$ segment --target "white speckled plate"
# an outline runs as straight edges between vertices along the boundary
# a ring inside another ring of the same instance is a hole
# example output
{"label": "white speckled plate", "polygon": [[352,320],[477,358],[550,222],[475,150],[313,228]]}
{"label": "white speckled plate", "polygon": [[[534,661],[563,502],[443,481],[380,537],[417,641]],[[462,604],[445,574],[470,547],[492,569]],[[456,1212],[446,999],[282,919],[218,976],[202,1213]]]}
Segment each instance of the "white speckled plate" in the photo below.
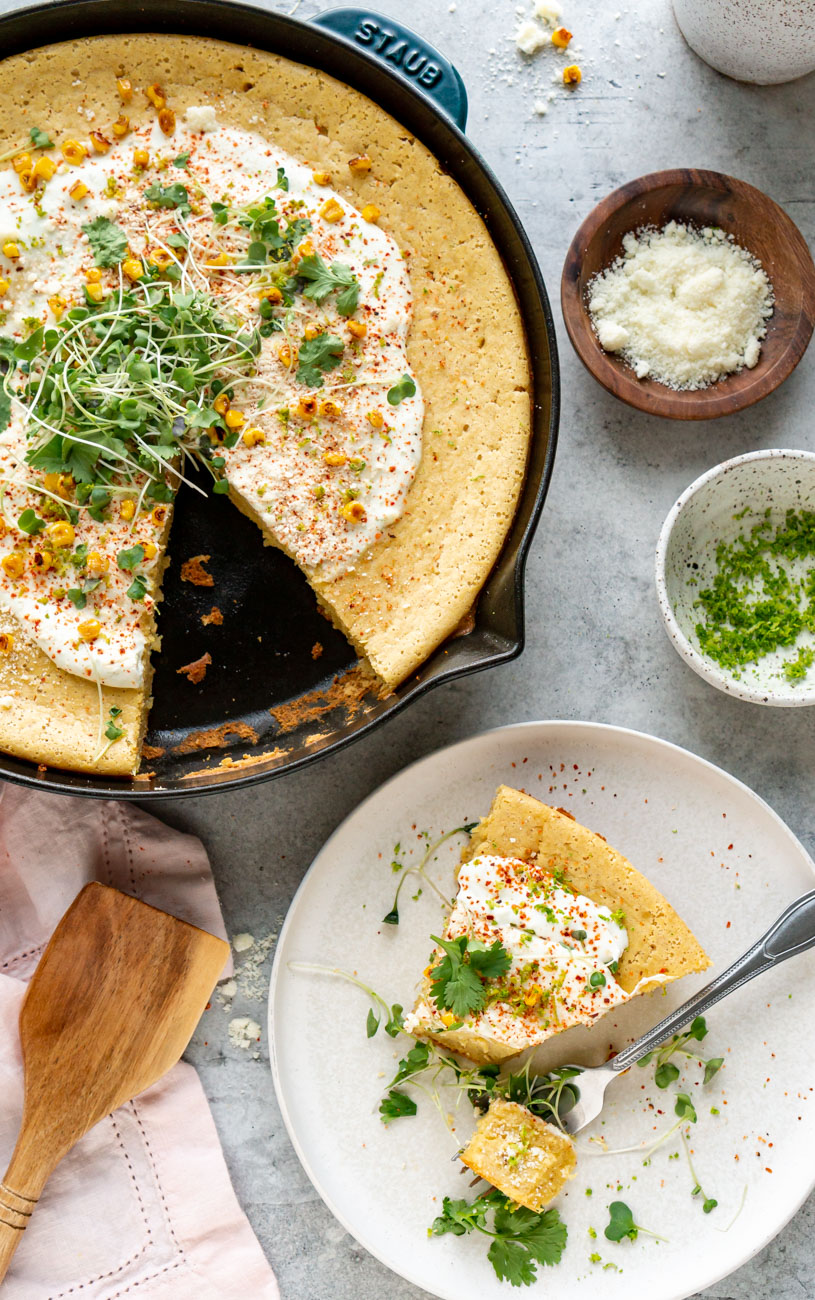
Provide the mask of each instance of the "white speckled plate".
{"label": "white speckled plate", "polygon": [[[678,908],[710,953],[715,974],[747,947],[795,896],[813,887],[813,863],[791,832],[753,792],[718,768],[666,742],[628,730],[587,723],[540,722],[490,731],[433,754],[391,779],[346,819],[320,852],[298,891],[280,937],[270,990],[269,1033],[276,1090],[291,1139],[316,1188],[347,1231],[390,1268],[442,1300],[489,1300],[523,1294],[498,1281],[486,1257],[486,1237],[427,1237],[444,1195],[473,1195],[454,1155],[473,1129],[472,1110],[445,1099],[456,1131],[451,1134],[429,1100],[419,1095],[419,1114],[384,1127],[377,1114],[380,1095],[410,1041],[364,1035],[368,998],[344,980],[292,971],[291,962],[316,961],[354,971],[389,1001],[409,1005],[443,913],[435,894],[409,881],[402,894],[399,928],[382,926],[398,877],[390,870],[396,842],[406,863],[417,862],[428,830],[432,837],[485,813],[498,783],[512,783],[565,808],[624,852]],[[791,1217],[815,1185],[815,1045],[810,1027],[815,954],[810,952],[745,986],[711,1012],[704,1054],[725,1056],[725,1066],[706,1088],[698,1066],[685,1071],[681,1087],[692,1094],[699,1116],[690,1136],[694,1163],[706,1194],[719,1200],[718,1209],[705,1216],[678,1138],[659,1149],[645,1168],[641,1152],[598,1156],[587,1138],[600,1132],[612,1149],[649,1141],[671,1123],[676,1087],[662,1093],[652,1085],[652,1069],[635,1069],[614,1084],[605,1115],[579,1138],[578,1176],[556,1203],[570,1231],[567,1248],[557,1268],[542,1268],[529,1296],[557,1294],[559,1300],[681,1300],[730,1273],[764,1246]],[[695,976],[663,993],[636,1000],[590,1030],[578,1029],[547,1044],[547,1062],[597,1061],[645,1028],[705,981]],[[627,1201],[637,1222],[668,1240],[609,1243],[603,1235],[611,1199]],[[458,847],[450,841],[436,859],[432,875],[448,896],[453,890]]]}

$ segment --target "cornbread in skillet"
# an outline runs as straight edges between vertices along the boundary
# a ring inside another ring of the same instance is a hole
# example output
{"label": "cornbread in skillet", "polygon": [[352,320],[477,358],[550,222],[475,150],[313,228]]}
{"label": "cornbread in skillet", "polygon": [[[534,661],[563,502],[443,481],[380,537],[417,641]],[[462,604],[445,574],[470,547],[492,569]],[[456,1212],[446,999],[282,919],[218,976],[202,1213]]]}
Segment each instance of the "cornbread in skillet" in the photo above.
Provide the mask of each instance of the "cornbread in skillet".
{"label": "cornbread in skillet", "polygon": [[479,1121],[472,1138],[460,1155],[461,1161],[475,1173],[501,1191],[513,1202],[523,1205],[537,1213],[546,1207],[559,1193],[576,1172],[576,1156],[573,1141],[558,1128],[544,1121],[520,1104],[496,1097]]}
{"label": "cornbread in skillet", "polygon": [[513,960],[508,974],[489,988],[484,1009],[459,1024],[432,1001],[432,972],[441,954],[434,952],[416,1007],[406,1023],[408,1031],[429,1037],[479,1063],[504,1061],[576,1024],[589,1024],[633,996],[708,967],[709,959],[686,925],[656,888],[600,836],[577,823],[571,816],[520,791],[500,786],[488,815],[476,827],[465,850],[459,873],[459,893],[445,931],[445,939],[466,935],[488,945],[498,938]]}
{"label": "cornbread in skillet", "polygon": [[[68,42],[13,57],[0,64],[0,89],[16,107],[0,137],[0,153],[22,148],[31,128],[46,132],[56,147],[50,152],[65,174],[59,150],[68,140],[86,141],[94,130],[112,140],[111,125],[123,113],[129,119],[126,145],[137,148],[149,128],[155,141],[156,110],[144,90],[158,84],[177,121],[180,140],[192,131],[199,150],[210,147],[200,134],[215,122],[226,131],[251,132],[329,181],[349,221],[365,219],[396,241],[407,268],[412,311],[406,349],[408,373],[415,376],[419,395],[402,403],[402,414],[423,401],[421,456],[397,513],[346,565],[307,562],[246,485],[245,463],[254,449],[261,465],[270,454],[271,432],[253,448],[241,442],[223,470],[233,501],[261,524],[266,541],[292,553],[328,614],[389,689],[413,672],[466,615],[496,558],[511,523],[525,467],[530,429],[529,370],[522,324],[508,276],[477,212],[424,146],[369,99],[326,75],[267,53],[199,38],[137,35]],[[149,654],[154,642],[153,616],[165,551],[170,510],[154,529],[156,554],[145,562],[144,581],[149,599],[136,620],[144,646],[135,683],[125,687],[60,668],[8,602],[1,616],[10,636],[0,660],[0,747],[15,755],[65,767],[125,774],[136,769],[149,700]],[[161,186],[186,179],[167,164],[175,151],[170,137],[160,171],[154,142],[144,181]],[[99,755],[100,718],[108,725],[112,709],[114,730],[124,732]],[[375,324],[379,307],[363,286],[361,309]],[[117,94],[117,77],[130,80],[133,98],[122,105]],[[2,271],[14,291],[14,275],[26,254],[17,262],[3,260]],[[258,198],[275,187],[275,168]],[[316,230],[317,255],[325,230]],[[326,262],[337,246],[328,240]]]}

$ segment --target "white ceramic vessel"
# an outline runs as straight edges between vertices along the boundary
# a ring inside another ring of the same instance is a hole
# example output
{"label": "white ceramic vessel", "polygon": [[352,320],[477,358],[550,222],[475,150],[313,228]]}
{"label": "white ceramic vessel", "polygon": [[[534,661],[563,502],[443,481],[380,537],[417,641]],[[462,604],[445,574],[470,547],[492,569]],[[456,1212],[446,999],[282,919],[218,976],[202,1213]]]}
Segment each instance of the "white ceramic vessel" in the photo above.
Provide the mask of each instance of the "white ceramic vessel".
{"label": "white ceramic vessel", "polygon": [[[794,656],[790,647],[765,655],[758,663],[747,665],[738,678],[702,653],[695,630],[700,618],[694,604],[698,591],[711,583],[716,570],[715,548],[720,541],[731,542],[766,509],[770,509],[773,522],[782,523],[787,509],[811,510],[815,509],[815,454],[804,451],[774,449],[746,454],[718,465],[696,480],[681,496],[665,520],[657,546],[655,558],[657,597],[667,632],[678,653],[695,672],[722,691],[754,703],[789,707],[815,704],[815,674],[811,671],[804,680],[789,681],[783,673],[783,663]],[[815,647],[815,636],[802,632],[800,644]]]}
{"label": "white ceramic vessel", "polygon": [[673,0],[676,20],[687,42],[698,55],[717,70],[737,80],[762,84],[782,83],[815,71],[815,0]]}

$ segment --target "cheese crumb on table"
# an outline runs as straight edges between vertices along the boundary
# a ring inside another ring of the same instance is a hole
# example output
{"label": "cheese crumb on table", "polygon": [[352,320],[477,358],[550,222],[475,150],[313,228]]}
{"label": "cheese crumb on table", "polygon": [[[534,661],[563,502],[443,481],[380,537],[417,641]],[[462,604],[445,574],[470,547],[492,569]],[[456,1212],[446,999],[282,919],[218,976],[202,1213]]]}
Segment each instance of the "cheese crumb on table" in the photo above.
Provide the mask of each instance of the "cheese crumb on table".
{"label": "cheese crumb on table", "polygon": [[704,388],[726,375],[756,365],[774,301],[772,286],[759,261],[719,228],[697,228],[671,221],[661,230],[647,226],[624,236],[622,255],[589,283],[587,301],[592,324],[602,348],[620,355],[640,378],[651,378],[671,388],[686,390]]}

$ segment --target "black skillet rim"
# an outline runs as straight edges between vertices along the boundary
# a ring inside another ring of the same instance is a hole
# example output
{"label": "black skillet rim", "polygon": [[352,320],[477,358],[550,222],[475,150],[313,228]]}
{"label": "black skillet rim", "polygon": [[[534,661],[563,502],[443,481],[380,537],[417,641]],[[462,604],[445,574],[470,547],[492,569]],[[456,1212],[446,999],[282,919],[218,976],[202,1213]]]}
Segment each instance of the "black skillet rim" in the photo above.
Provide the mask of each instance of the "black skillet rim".
{"label": "black skillet rim", "polygon": [[[534,386],[530,459],[513,524],[476,602],[476,632],[480,630],[487,645],[475,654],[471,637],[445,641],[382,708],[324,746],[276,766],[226,770],[215,767],[210,774],[164,778],[156,785],[130,778],[104,778],[52,768],[39,775],[35,765],[6,754],[0,755],[0,778],[56,794],[137,800],[191,797],[240,789],[299,770],[359,739],[437,685],[510,661],[520,655],[525,645],[524,576],[527,556],[549,487],[556,450],[560,410],[560,385],[557,344],[551,305],[532,245],[501,183],[461,130],[438,107],[400,76],[350,42],[308,22],[235,0],[144,0],[126,9],[115,0],[59,0],[55,3],[25,7],[0,15],[0,58],[48,44],[97,35],[151,31],[212,37],[232,44],[267,49],[337,76],[335,61],[339,46],[343,56],[342,80],[380,104],[421,140],[466,193],[482,217],[512,279],[526,333]],[[478,624],[483,602],[494,601],[487,626]],[[537,401],[537,392],[546,380],[549,400]],[[542,450],[542,465],[533,466],[534,452]]]}

